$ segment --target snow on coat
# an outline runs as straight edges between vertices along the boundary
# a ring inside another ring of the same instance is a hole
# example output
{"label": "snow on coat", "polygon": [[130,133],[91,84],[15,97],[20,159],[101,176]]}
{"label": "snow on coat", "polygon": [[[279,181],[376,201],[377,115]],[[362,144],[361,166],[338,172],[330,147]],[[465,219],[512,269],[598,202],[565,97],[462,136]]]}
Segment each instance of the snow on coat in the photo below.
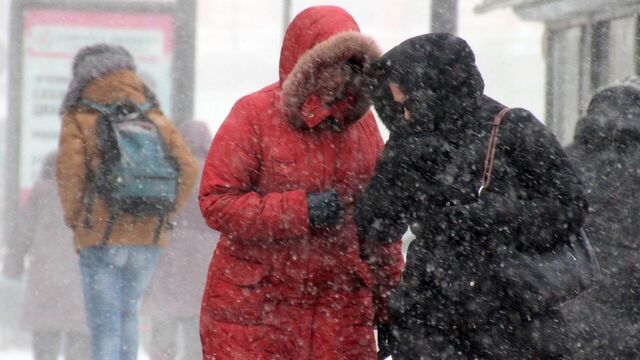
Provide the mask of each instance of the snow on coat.
{"label": "snow on coat", "polygon": [[[514,250],[547,251],[564,241],[570,228],[578,229],[582,224],[585,208],[581,186],[557,140],[532,114],[522,109],[513,109],[506,116],[499,130],[493,174],[490,185],[478,199],[492,120],[505,106],[484,95],[484,83],[475,63],[474,54],[466,42],[450,34],[430,34],[409,39],[392,49],[371,66],[369,74],[374,105],[391,134],[375,174],[358,206],[357,219],[362,236],[385,243],[410,225],[417,238],[410,245],[402,282],[392,298],[392,317],[397,337],[394,358],[464,358],[525,359],[560,358],[565,352],[562,322],[555,312],[533,314],[518,302],[518,293],[500,283],[500,262]],[[403,105],[395,101],[389,88],[390,81],[396,83],[407,97]],[[410,113],[410,120],[404,119],[405,109]]]}
{"label": "snow on coat", "polygon": [[[380,54],[372,40],[360,33],[357,25],[350,15],[336,6],[311,7],[300,13],[289,26],[282,46],[279,81],[241,99],[236,103],[216,134],[205,165],[200,188],[200,207],[207,223],[222,234],[211,263],[201,309],[201,334],[206,359],[272,359],[306,359],[375,358],[374,319],[384,320],[384,299],[389,289],[397,283],[403,265],[399,240],[390,245],[361,248],[353,215],[356,200],[372,174],[383,143],[367,100],[358,87],[339,80],[335,85],[331,81],[365,66]],[[344,224],[339,228],[312,231],[309,224],[307,193],[325,191],[336,189],[345,208]],[[322,105],[333,96],[338,98],[328,106]],[[361,259],[361,253],[367,253],[369,264]],[[375,311],[372,289],[379,307]]]}
{"label": "snow on coat", "polygon": [[572,344],[576,345],[576,359],[626,359],[636,357],[640,344],[638,327],[640,310],[640,111],[640,88],[636,77],[601,90],[591,99],[586,115],[578,122],[573,144],[567,149],[587,188],[586,195],[591,207],[585,223],[585,229],[596,251],[604,276],[601,284],[579,298],[566,304],[563,309],[572,321],[573,339]]}

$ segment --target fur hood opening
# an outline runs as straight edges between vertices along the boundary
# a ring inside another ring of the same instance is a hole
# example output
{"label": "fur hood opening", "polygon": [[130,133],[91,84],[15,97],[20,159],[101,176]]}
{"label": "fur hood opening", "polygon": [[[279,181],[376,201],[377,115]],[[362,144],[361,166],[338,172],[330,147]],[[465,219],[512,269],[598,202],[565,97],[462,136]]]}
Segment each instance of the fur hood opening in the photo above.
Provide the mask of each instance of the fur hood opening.
{"label": "fur hood opening", "polygon": [[280,99],[284,116],[295,128],[306,129],[313,127],[327,117],[333,115],[343,127],[360,119],[370,107],[370,102],[362,90],[358,88],[343,101],[339,100],[334,103],[326,104],[319,100],[320,91],[345,85],[339,81],[346,65],[354,65],[360,72],[381,55],[381,51],[373,39],[360,33],[357,25],[351,16],[341,8],[333,6],[311,7],[300,13],[290,24],[282,47],[280,63],[280,84],[281,88]]}
{"label": "fur hood opening", "polygon": [[[381,51],[373,39],[357,32],[344,32],[320,43],[307,52],[300,58],[291,72],[282,85],[281,97],[283,110],[286,117],[295,127],[302,128],[308,127],[306,116],[313,116],[313,114],[307,114],[303,109],[311,96],[316,95],[321,89],[331,87],[334,78],[331,74],[339,72],[339,68],[351,62],[363,67],[367,66],[381,55]],[[353,94],[353,100],[345,107],[343,123],[347,125],[356,121],[365,114],[370,107],[370,103],[364,92],[360,90]]]}

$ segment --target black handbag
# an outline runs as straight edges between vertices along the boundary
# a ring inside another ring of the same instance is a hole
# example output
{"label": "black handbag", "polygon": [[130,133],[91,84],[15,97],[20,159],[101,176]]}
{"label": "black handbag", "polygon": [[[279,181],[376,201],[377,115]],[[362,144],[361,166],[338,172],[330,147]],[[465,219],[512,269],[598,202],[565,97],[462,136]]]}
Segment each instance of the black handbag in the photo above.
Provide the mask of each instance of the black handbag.
{"label": "black handbag", "polygon": [[535,312],[544,312],[550,308],[557,307],[563,303],[576,297],[586,290],[595,285],[601,276],[601,271],[592,247],[584,231],[581,229],[576,232],[570,233],[566,243],[558,246],[552,250],[543,253],[518,251],[511,254],[503,261],[500,271],[501,279],[506,286],[513,299],[525,307]]}
{"label": "black handbag", "polygon": [[[585,232],[580,228],[567,231],[566,242],[546,252],[518,250],[513,250],[505,255],[497,272],[498,280],[505,285],[505,290],[516,303],[534,312],[544,312],[550,308],[554,308],[575,297],[597,283],[601,276],[601,271],[595,253]],[[510,109],[505,107],[493,120],[491,132],[481,185],[478,192],[478,197],[489,186],[494,160],[498,129],[504,117]]]}

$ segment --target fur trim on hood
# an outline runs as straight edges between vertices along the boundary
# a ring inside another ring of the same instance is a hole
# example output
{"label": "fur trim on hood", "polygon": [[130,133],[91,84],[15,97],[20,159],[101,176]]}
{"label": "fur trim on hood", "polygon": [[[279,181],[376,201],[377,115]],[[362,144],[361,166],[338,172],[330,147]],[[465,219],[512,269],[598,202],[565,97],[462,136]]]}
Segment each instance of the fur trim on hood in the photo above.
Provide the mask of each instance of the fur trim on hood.
{"label": "fur trim on hood", "polygon": [[[347,31],[335,35],[315,45],[301,56],[282,84],[282,90],[281,95],[283,112],[287,120],[295,127],[304,129],[309,127],[305,120],[303,107],[312,95],[317,95],[321,89],[331,88],[336,86],[327,82],[335,79],[333,73],[339,74],[340,68],[352,61],[357,64],[366,67],[381,55],[381,51],[373,39],[356,31]],[[357,91],[352,100],[346,107],[342,121],[342,126],[355,122],[363,116],[370,107],[370,103],[363,91]]]}
{"label": "fur trim on hood", "polygon": [[122,46],[109,44],[95,44],[81,49],[74,58],[72,69],[72,79],[62,104],[60,111],[61,115],[79,102],[83,90],[92,81],[102,77],[108,73],[118,70],[129,70],[135,72],[136,68],[133,58],[129,52]]}

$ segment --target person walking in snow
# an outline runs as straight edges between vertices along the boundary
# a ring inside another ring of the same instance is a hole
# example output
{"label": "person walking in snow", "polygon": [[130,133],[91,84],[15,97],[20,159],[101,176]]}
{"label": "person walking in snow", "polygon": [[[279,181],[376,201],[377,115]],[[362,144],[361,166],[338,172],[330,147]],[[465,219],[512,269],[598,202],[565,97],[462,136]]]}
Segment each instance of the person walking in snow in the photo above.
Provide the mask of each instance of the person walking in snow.
{"label": "person walking in snow", "polygon": [[566,149],[585,184],[590,210],[585,223],[585,229],[589,235],[597,252],[604,276],[602,282],[586,294],[563,306],[571,320],[571,328],[577,337],[572,342],[577,348],[577,359],[628,359],[636,357],[640,346],[640,333],[637,328],[640,320],[640,207],[640,79],[633,77],[598,91],[589,102],[586,115],[577,123],[573,143]]}
{"label": "person walking in snow", "polygon": [[[199,332],[199,310],[205,283],[208,264],[220,234],[210,229],[203,220],[197,200],[197,194],[193,193],[187,203],[174,219],[175,224],[171,233],[169,244],[162,254],[143,303],[144,313],[150,315],[152,322],[152,332],[150,348],[150,360],[172,360],[176,359],[195,360],[203,358]],[[180,125],[179,129],[186,143],[198,161],[199,169],[202,169],[212,137],[206,123],[199,121],[188,121]]]}
{"label": "person walking in snow", "polygon": [[25,204],[20,211],[17,219],[15,236],[8,239],[7,248],[3,263],[3,274],[10,278],[19,279],[25,270],[25,260],[28,259],[25,276],[26,280],[21,319],[22,326],[31,332],[33,356],[35,360],[49,360],[58,359],[58,355],[62,353],[64,360],[86,360],[89,356],[89,336],[85,318],[79,270],[72,243],[72,232],[65,226],[55,180],[55,164],[57,153],[49,153],[45,159],[40,177],[33,187]]}
{"label": "person walking in snow", "polygon": [[354,18],[338,6],[310,7],[296,16],[287,29],[280,54],[280,80],[238,100],[216,134],[206,161],[200,188],[200,207],[207,223],[222,234],[211,263],[201,309],[200,324],[205,359],[376,359],[374,324],[386,323],[385,302],[388,292],[398,282],[403,263],[400,239],[383,245],[363,242],[357,236],[353,213],[356,201],[372,174],[383,143],[367,98],[362,90],[362,70],[381,54],[373,40],[361,34]]}
{"label": "person walking in snow", "polygon": [[562,359],[570,356],[565,344],[564,324],[556,308],[530,309],[520,301],[518,290],[503,286],[500,270],[502,261],[515,251],[548,252],[563,242],[567,230],[581,228],[586,209],[581,185],[557,140],[532,114],[522,108],[505,111],[497,143],[490,186],[479,190],[493,119],[506,107],[484,94],[484,84],[471,49],[465,41],[450,34],[427,34],[408,39],[385,54],[371,66],[368,74],[373,104],[391,133],[373,178],[360,200],[356,217],[362,238],[383,243],[395,238],[409,225],[416,238],[409,247],[407,262],[402,281],[391,300],[394,342],[392,346],[394,359],[448,359],[471,358],[494,359]]}
{"label": "person walking in snow", "polygon": [[72,69],[73,76],[62,106],[62,124],[57,162],[57,179],[66,224],[73,230],[75,246],[78,251],[87,318],[91,336],[92,360],[136,360],[138,349],[138,326],[137,315],[139,301],[152,276],[161,248],[167,244],[167,229],[174,212],[182,206],[189,197],[196,178],[197,168],[193,156],[178,131],[161,112],[153,94],[136,75],[133,57],[121,45],[98,44],[82,48],[75,56]]}

